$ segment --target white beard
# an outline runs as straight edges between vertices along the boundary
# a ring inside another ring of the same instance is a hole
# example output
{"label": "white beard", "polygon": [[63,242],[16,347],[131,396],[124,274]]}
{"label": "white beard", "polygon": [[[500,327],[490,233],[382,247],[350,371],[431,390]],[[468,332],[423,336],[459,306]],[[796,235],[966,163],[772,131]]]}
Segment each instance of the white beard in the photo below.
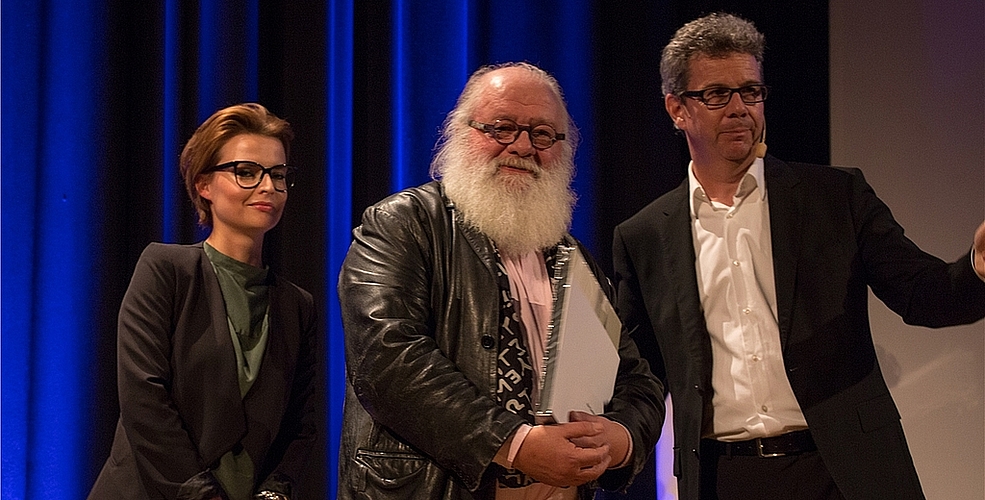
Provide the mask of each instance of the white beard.
{"label": "white beard", "polygon": [[[538,166],[533,160],[519,158],[475,160],[480,155],[469,151],[462,141],[446,143],[436,158],[446,194],[463,216],[466,222],[490,238],[503,255],[517,256],[551,247],[559,242],[569,229],[576,197],[570,186],[574,171],[573,161],[562,157],[550,165]],[[498,173],[498,165],[505,164],[533,171],[534,175],[515,175]]]}

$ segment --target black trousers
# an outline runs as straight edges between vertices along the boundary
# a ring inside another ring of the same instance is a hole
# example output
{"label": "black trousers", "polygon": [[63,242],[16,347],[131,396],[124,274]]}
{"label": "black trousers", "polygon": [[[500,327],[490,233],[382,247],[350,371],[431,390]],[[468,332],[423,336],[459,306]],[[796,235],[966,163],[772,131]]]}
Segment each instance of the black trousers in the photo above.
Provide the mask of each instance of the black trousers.
{"label": "black trousers", "polygon": [[[720,457],[708,450],[702,450],[701,500],[844,500],[817,452],[809,452],[793,456],[765,458],[744,456]],[[651,500],[660,498],[655,479],[655,454],[651,454],[646,465],[625,494],[601,491],[597,493],[596,500]]]}
{"label": "black trousers", "polygon": [[737,456],[720,455],[706,451],[701,454],[701,500],[747,500],[751,499],[792,500],[844,500],[817,451],[779,457]]}

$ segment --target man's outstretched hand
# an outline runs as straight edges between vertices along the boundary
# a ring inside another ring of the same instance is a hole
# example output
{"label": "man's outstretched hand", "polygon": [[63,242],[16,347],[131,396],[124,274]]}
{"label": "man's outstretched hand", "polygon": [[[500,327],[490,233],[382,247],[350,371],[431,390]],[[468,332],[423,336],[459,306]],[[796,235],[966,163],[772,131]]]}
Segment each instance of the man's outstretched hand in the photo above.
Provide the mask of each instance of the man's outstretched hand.
{"label": "man's outstretched hand", "polygon": [[975,255],[974,266],[977,274],[985,280],[985,222],[983,222],[976,231],[974,239],[974,247]]}

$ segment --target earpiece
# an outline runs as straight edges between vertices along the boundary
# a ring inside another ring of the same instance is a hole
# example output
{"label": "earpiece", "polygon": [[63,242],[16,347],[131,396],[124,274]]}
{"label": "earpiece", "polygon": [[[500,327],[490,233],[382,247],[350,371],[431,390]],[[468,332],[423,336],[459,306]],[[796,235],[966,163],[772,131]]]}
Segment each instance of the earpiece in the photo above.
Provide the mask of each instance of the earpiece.
{"label": "earpiece", "polygon": [[766,130],[764,126],[761,136],[760,141],[755,145],[754,150],[756,157],[760,158],[764,158],[766,154],[767,148],[765,141]]}

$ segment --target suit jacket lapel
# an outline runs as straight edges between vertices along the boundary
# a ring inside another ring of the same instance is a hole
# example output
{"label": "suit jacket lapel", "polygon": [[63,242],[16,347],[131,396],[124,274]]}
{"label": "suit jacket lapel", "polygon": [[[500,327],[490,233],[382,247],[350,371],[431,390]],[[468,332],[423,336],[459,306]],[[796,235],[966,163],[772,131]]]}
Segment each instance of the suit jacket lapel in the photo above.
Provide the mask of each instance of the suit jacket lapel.
{"label": "suit jacket lapel", "polygon": [[[294,304],[285,302],[284,290],[288,285],[283,284],[279,278],[275,278],[274,283],[270,286],[269,293],[270,302],[268,316],[268,338],[263,360],[257,380],[254,384],[254,389],[260,380],[264,380],[269,385],[275,388],[281,388],[289,386],[290,376],[288,372],[293,366],[294,361],[298,358],[300,340],[295,333],[301,331],[301,327],[297,323],[297,315],[288,307]],[[277,381],[270,385],[271,381]]]}
{"label": "suit jacket lapel", "polygon": [[[209,334],[213,343],[205,354],[193,364],[201,369],[194,376],[200,392],[198,396],[204,405],[198,431],[202,433],[197,444],[204,463],[211,464],[229,450],[246,434],[247,424],[245,418],[236,418],[245,412],[238,382],[238,370],[226,310],[219,282],[211,262],[203,250],[200,254],[197,263],[209,305],[201,310],[210,315]],[[184,330],[190,325],[178,325]]]}
{"label": "suit jacket lapel", "polygon": [[793,306],[793,297],[798,258],[800,254],[800,240],[802,219],[795,187],[800,181],[797,172],[784,162],[768,156],[765,162],[765,172],[770,219],[774,272],[774,281],[777,300],[777,315],[781,344],[785,349],[790,332]]}
{"label": "suit jacket lapel", "polygon": [[[211,316],[211,334],[215,345],[213,362],[202,365],[212,372],[202,379],[207,380],[225,394],[239,394],[238,371],[226,307],[219,282],[211,262],[203,251],[199,265],[204,281],[203,287],[207,292],[208,302],[208,311]],[[232,398],[237,400],[242,398]]]}
{"label": "suit jacket lapel", "polygon": [[682,344],[692,359],[698,360],[709,359],[708,367],[710,371],[710,339],[708,335],[697,284],[694,247],[691,224],[692,219],[689,201],[688,182],[686,178],[679,187],[668,193],[668,204],[663,212],[664,218],[657,221],[657,233],[661,236],[660,246],[654,250],[666,253],[667,274],[676,288],[674,295],[678,298],[678,308],[682,330]]}

